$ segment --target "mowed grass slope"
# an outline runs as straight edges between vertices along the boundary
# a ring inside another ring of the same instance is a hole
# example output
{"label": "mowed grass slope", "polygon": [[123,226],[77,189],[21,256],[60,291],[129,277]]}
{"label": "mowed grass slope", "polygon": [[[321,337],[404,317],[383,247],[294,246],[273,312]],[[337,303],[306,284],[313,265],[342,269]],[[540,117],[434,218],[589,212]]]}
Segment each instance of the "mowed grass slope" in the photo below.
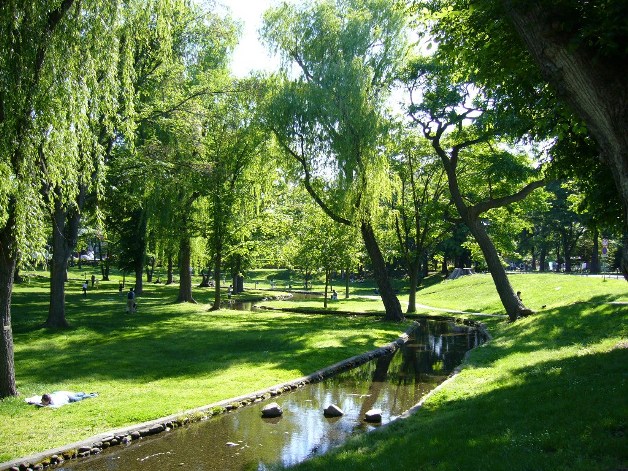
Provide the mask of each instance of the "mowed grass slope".
{"label": "mowed grass slope", "polygon": [[[379,346],[393,340],[406,329],[405,325],[382,322],[374,318],[347,318],[233,311],[209,312],[210,290],[194,290],[200,304],[175,304],[177,287],[150,284],[138,301],[138,314],[125,314],[126,294],[119,296],[117,279],[90,289],[85,299],[80,291],[82,275],[75,273],[67,286],[67,318],[71,325],[71,329],[53,330],[41,327],[47,316],[48,300],[48,281],[44,276],[31,277],[30,282],[15,286],[12,314],[17,385],[21,396],[0,401],[0,462],[70,443],[111,429],[165,416],[258,390],[308,374],[328,365]],[[70,390],[100,393],[98,397],[55,409],[34,407],[25,403],[24,398],[55,390]]]}
{"label": "mowed grass slope", "polygon": [[[329,454],[297,466],[298,470],[377,470],[392,469],[415,470],[625,470],[628,464],[627,424],[628,420],[628,284],[621,280],[542,274],[510,276],[514,287],[523,293],[524,301],[539,313],[512,324],[493,318],[485,318],[495,339],[473,351],[463,371],[439,392],[432,396],[418,413],[373,433],[360,436]],[[430,287],[419,294],[419,302],[440,307],[500,313],[499,302],[488,276],[478,275]]]}

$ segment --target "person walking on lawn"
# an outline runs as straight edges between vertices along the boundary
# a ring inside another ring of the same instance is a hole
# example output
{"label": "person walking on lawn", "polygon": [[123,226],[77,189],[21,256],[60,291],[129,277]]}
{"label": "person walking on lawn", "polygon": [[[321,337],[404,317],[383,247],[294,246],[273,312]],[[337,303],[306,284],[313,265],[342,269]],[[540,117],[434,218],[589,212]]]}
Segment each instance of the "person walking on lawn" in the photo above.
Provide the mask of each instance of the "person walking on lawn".
{"label": "person walking on lawn", "polygon": [[126,312],[131,313],[137,312],[136,311],[135,293],[133,287],[131,287],[127,295],[127,303]]}

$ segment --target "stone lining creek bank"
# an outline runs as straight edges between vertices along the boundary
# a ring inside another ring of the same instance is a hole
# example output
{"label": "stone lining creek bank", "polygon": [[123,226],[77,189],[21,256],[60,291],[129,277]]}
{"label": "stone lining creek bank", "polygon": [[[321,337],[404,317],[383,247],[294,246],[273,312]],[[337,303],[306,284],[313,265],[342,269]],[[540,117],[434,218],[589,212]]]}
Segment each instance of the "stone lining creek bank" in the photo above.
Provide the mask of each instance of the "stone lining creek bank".
{"label": "stone lining creek bank", "polygon": [[[462,361],[466,352],[487,340],[483,330],[451,321],[423,319],[396,341],[374,351],[357,356],[295,381],[260,392],[212,405],[175,417],[170,417],[111,433],[66,449],[13,463],[0,469],[42,469],[46,467],[70,471],[96,471],[170,469],[220,470],[265,470],[274,464],[291,465],[325,452],[355,434],[372,430],[397,418],[420,401],[427,393],[443,382]],[[283,413],[280,417],[262,418],[262,408],[271,402],[278,403]],[[338,417],[325,416],[323,411],[333,403],[345,413]],[[365,420],[368,411],[381,410],[381,423],[372,423]]]}

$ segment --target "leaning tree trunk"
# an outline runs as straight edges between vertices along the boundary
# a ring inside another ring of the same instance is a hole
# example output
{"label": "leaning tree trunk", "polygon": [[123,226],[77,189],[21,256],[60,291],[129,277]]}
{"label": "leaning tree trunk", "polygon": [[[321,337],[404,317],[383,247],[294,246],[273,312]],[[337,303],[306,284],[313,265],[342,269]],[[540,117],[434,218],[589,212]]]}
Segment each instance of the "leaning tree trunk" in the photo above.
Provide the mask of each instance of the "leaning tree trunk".
{"label": "leaning tree trunk", "polygon": [[185,235],[180,239],[179,262],[180,275],[179,290],[179,294],[177,302],[185,302],[196,303],[192,295],[191,264],[191,245],[189,236]]}
{"label": "leaning tree trunk", "polygon": [[517,192],[504,197],[493,199],[479,203],[473,206],[467,206],[461,193],[456,172],[460,150],[464,147],[460,145],[452,149],[450,155],[442,148],[438,137],[432,140],[432,145],[443,163],[447,176],[451,198],[459,214],[478,244],[484,256],[485,261],[493,279],[497,292],[510,320],[514,321],[521,316],[529,315],[533,312],[526,308],[513,290],[496,249],[480,220],[480,215],[491,208],[503,207],[523,199],[531,192],[545,184],[543,180],[533,181]]}
{"label": "leaning tree trunk", "polygon": [[574,38],[556,31],[556,20],[551,11],[544,6],[544,2],[537,1],[520,3],[513,0],[502,0],[506,10],[520,36],[546,79],[584,122],[600,148],[600,159],[608,164],[623,204],[624,218],[621,271],[628,281],[628,131],[628,79],[620,64],[608,64],[599,57],[595,58],[587,47],[574,47],[572,43]]}
{"label": "leaning tree trunk", "polygon": [[0,398],[18,395],[15,378],[14,353],[11,320],[11,300],[13,285],[13,277],[17,259],[17,245],[13,231],[15,222],[12,203],[9,201],[9,217],[4,227],[0,227],[0,344]]}
{"label": "leaning tree trunk", "polygon": [[375,279],[382,300],[385,308],[385,319],[391,321],[402,321],[404,318],[400,303],[390,282],[385,261],[378,244],[371,224],[364,221],[361,225],[361,231],[365,246],[373,267]]}
{"label": "leaning tree trunk", "polygon": [[479,220],[466,219],[465,221],[476,241],[481,249],[490,272],[500,299],[511,321],[515,321],[518,317],[532,314],[531,310],[525,307],[514,291],[510,283],[497,251],[486,231]]}

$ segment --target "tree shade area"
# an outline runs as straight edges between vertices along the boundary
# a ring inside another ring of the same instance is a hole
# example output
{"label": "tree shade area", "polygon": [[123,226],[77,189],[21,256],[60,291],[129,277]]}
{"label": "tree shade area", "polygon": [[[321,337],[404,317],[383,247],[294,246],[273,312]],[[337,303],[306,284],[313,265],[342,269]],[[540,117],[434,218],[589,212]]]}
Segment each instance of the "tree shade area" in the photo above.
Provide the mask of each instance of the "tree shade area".
{"label": "tree shade area", "polygon": [[[281,62],[277,70],[234,77],[230,64],[241,33],[241,23],[217,3],[180,0],[50,0],[34,2],[6,0],[0,6],[0,399],[17,396],[20,374],[15,361],[13,293],[34,270],[46,270],[47,296],[35,309],[44,337],[76,325],[68,309],[69,272],[82,269],[90,290],[115,278],[122,294],[131,286],[138,299],[156,284],[177,287],[176,303],[199,303],[196,281],[211,292],[211,311],[221,311],[225,301],[263,283],[272,289],[322,289],[322,309],[333,310],[333,301],[355,295],[349,287],[361,282],[363,293],[381,301],[384,320],[398,322],[419,309],[423,289],[458,267],[489,273],[500,302],[500,313],[516,324],[540,309],[521,296],[511,276],[517,271],[628,277],[628,103],[627,2],[562,0],[311,0],[278,4],[264,12],[259,39]],[[251,281],[255,269],[272,273]]]}

